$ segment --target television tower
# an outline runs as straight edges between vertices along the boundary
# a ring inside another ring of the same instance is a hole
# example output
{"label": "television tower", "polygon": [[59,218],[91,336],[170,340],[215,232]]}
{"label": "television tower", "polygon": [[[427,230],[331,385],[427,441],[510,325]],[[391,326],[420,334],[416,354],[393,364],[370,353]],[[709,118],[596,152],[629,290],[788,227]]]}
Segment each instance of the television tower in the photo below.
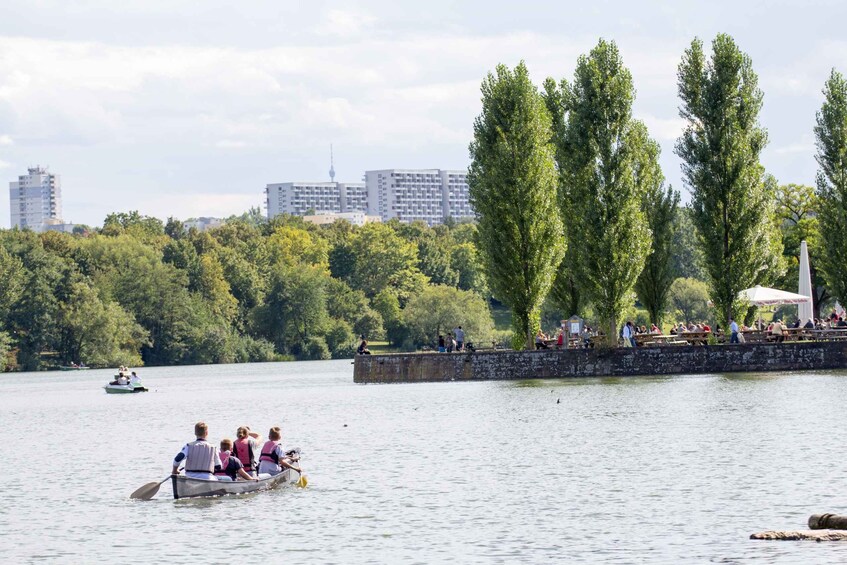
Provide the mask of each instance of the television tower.
{"label": "television tower", "polygon": [[331,153],[331,164],[330,168],[329,173],[331,180],[331,182],[334,182],[335,172],[334,167],[333,156],[333,152],[332,143],[330,147]]}

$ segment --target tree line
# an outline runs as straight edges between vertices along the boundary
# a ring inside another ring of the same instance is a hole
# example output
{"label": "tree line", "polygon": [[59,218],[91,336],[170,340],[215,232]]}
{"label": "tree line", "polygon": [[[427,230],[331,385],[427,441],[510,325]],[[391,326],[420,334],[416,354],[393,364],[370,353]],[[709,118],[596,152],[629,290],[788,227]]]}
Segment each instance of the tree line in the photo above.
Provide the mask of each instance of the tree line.
{"label": "tree line", "polygon": [[462,324],[477,340],[490,340],[494,328],[487,300],[489,295],[474,243],[476,225],[451,222],[432,228],[422,224],[378,223],[355,227],[345,221],[318,227],[286,214],[267,221],[254,210],[209,231],[186,230],[182,222],[171,218],[166,222],[134,212],[109,214],[101,228],[79,230],[74,234],[0,229],[0,360],[4,369],[40,370],[81,361],[91,366],[195,364],[351,357],[361,335],[370,340],[387,339],[396,346],[411,349],[431,342],[437,334]]}
{"label": "tree line", "polygon": [[[694,310],[721,323],[750,316],[753,310],[737,298],[739,291],[757,284],[796,288],[800,240],[809,241],[817,311],[832,298],[847,300],[847,84],[835,69],[824,87],[824,102],[815,124],[819,170],[815,189],[801,185],[780,185],[760,164],[760,154],[767,144],[767,133],[758,120],[763,98],[751,60],[728,34],[715,37],[708,56],[698,38],[684,51],[678,69],[679,114],[686,124],[674,150],[682,160],[683,181],[691,194],[691,204],[680,208],[679,193],[666,184],[658,160],[661,151],[643,123],[633,118],[634,82],[615,43],[601,39],[591,51],[578,59],[573,79],[546,79],[542,91],[534,85],[523,62],[513,69],[500,64],[482,83],[482,111],[474,123],[469,180],[472,203],[478,215],[480,257],[493,295],[512,309],[514,347],[531,347],[547,300],[566,313],[593,313],[608,336],[616,336],[622,318],[637,300],[660,328],[668,308],[688,316]],[[681,266],[694,275],[682,275]],[[677,229],[685,222],[691,230]]]}

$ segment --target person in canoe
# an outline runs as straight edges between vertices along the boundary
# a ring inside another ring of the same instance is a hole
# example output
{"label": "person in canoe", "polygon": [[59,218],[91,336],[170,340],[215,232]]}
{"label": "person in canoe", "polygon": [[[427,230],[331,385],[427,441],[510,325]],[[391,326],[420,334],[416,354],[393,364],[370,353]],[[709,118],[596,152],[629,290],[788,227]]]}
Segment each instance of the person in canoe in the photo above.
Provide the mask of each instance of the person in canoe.
{"label": "person in canoe", "polygon": [[186,444],[174,459],[172,474],[177,474],[181,463],[185,461],[185,477],[213,480],[218,480],[214,473],[221,471],[222,466],[220,457],[217,448],[207,442],[208,430],[207,424],[199,421],[195,426],[195,441]]}
{"label": "person in canoe", "polygon": [[233,443],[231,439],[225,438],[220,441],[220,452],[221,470],[214,473],[218,480],[228,480],[235,481],[239,478],[249,481],[257,481],[260,479],[254,477],[245,471],[241,461],[232,453]]}
{"label": "person in canoe", "polygon": [[270,429],[268,441],[263,445],[259,461],[259,467],[258,471],[260,475],[265,474],[273,476],[282,472],[284,468],[289,468],[299,473],[301,472],[299,468],[291,464],[289,455],[285,452],[280,443],[281,437],[281,428],[277,426]]}
{"label": "person in canoe", "polygon": [[261,435],[250,430],[249,426],[241,426],[237,429],[236,438],[233,447],[233,456],[237,458],[242,464],[247,473],[255,473],[258,467],[257,456],[261,451]]}

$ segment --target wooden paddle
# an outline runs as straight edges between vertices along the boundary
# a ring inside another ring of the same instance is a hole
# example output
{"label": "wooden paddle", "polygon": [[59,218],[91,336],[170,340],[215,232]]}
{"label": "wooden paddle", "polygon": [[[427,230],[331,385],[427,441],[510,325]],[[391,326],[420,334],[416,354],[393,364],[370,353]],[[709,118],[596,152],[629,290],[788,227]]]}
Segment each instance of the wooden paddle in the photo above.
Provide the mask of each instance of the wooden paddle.
{"label": "wooden paddle", "polygon": [[154,482],[148,483],[139,488],[130,495],[130,499],[150,500],[156,495],[161,485],[172,477],[170,475],[159,482]]}

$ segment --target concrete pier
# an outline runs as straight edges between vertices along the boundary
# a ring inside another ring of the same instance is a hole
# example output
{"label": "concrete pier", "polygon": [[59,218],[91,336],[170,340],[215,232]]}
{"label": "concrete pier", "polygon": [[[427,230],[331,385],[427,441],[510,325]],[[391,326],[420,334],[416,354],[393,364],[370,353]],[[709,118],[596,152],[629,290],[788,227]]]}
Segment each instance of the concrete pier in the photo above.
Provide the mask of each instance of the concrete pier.
{"label": "concrete pier", "polygon": [[776,371],[819,370],[847,368],[847,342],[826,342],[767,343],[708,346],[675,346],[632,348],[519,351],[487,351],[471,353],[416,353],[357,356],[354,363],[354,383],[392,383],[572,378],[592,377]]}

